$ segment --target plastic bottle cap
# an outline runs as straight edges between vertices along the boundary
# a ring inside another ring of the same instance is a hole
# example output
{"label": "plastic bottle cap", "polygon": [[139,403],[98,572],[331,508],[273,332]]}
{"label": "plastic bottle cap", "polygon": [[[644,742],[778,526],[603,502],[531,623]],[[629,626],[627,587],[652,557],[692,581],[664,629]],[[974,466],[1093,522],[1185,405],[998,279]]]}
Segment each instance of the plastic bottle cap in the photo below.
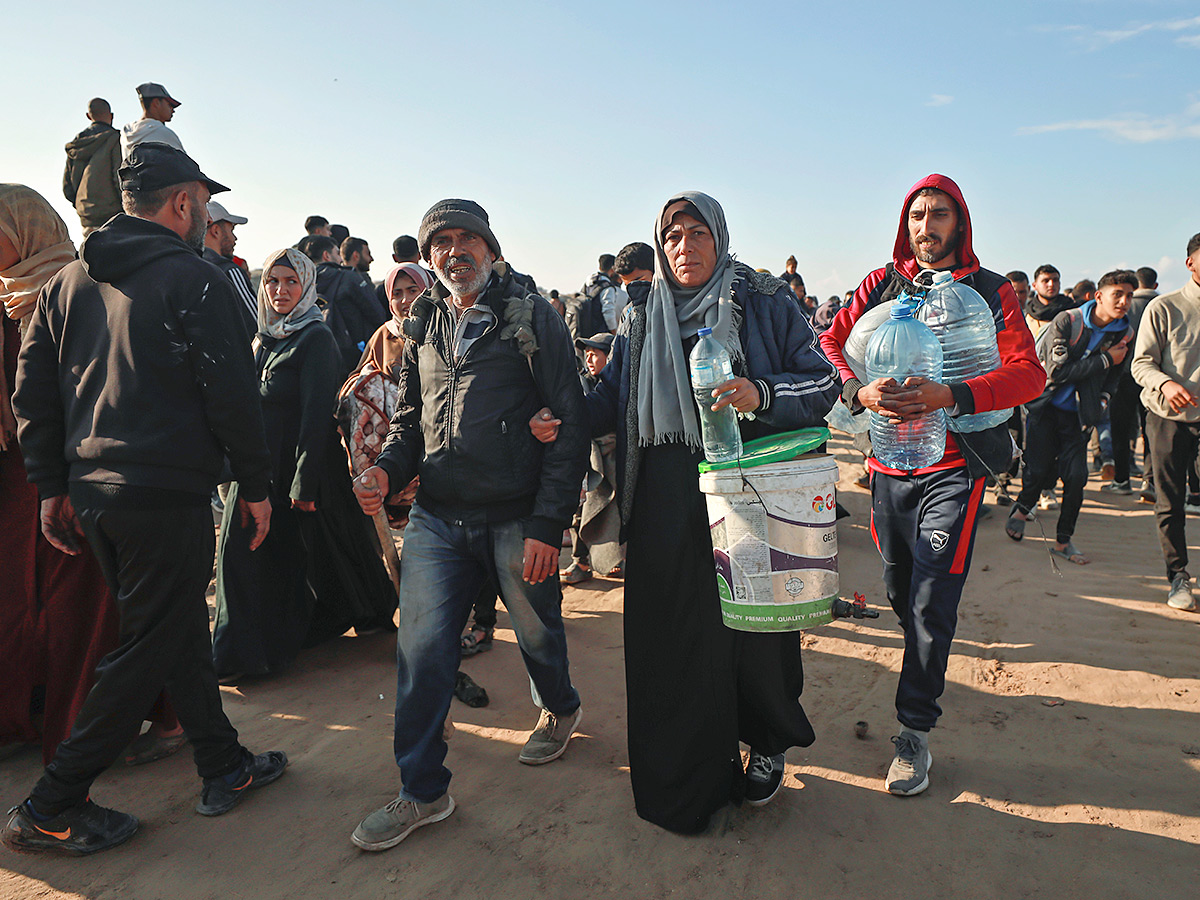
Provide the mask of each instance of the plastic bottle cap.
{"label": "plastic bottle cap", "polygon": [[712,334],[712,327],[703,327],[697,330],[697,337],[703,337],[708,336]]}

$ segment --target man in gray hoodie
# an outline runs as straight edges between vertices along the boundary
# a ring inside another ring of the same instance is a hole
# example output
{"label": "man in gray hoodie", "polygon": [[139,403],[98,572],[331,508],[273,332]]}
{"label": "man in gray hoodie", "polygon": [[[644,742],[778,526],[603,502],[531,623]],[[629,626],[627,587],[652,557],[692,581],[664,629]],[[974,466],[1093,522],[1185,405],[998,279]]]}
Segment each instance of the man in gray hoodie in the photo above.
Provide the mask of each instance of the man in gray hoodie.
{"label": "man in gray hoodie", "polygon": [[1180,290],[1151,299],[1141,317],[1131,369],[1133,377],[1142,388],[1141,399],[1147,410],[1146,429],[1156,490],[1155,513],[1170,587],[1167,604],[1176,610],[1197,611],[1197,603],[1192,590],[1185,533],[1187,472],[1195,456],[1200,433],[1200,232],[1188,241],[1186,265],[1191,277]]}

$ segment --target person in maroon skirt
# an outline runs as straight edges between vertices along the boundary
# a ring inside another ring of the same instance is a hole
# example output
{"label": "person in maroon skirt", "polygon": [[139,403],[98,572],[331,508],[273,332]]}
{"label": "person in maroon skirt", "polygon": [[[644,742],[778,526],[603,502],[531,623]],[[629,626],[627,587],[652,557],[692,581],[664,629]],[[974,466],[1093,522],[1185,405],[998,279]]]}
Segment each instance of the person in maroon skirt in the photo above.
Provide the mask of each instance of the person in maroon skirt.
{"label": "person in maroon skirt", "polygon": [[[76,255],[65,224],[42,196],[24,185],[0,184],[0,298],[3,302],[2,330],[3,368],[0,372],[0,545],[5,563],[0,585],[0,754],[16,752],[26,744],[39,742],[46,762],[59,742],[65,739],[93,682],[96,663],[117,644],[117,611],[95,557],[85,546],[80,556],[69,556],[53,548],[40,532],[37,490],[28,481],[16,437],[11,398],[23,328],[42,286]],[[144,762],[170,754],[186,741],[168,701],[161,697],[148,717],[153,725],[127,752],[127,761]]]}

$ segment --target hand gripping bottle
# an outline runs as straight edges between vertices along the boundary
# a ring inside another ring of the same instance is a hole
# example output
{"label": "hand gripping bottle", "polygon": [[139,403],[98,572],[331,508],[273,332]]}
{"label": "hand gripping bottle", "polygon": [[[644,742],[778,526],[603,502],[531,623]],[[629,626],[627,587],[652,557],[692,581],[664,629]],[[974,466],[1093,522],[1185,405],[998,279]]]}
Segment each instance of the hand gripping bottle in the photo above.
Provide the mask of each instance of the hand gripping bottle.
{"label": "hand gripping bottle", "polygon": [[[925,323],[938,339],[943,351],[942,383],[955,384],[999,368],[1000,362],[993,312],[983,297],[967,285],[955,282],[950,271],[940,271],[933,274],[933,283],[916,314],[916,318]],[[947,418],[949,430],[956,432],[975,432],[1006,422],[1011,417],[1011,409],[1002,409]]]}
{"label": "hand gripping bottle", "polygon": [[[940,344],[928,326],[914,318],[914,301],[906,292],[891,305],[890,318],[877,327],[867,347],[865,364],[869,381],[891,377],[901,384],[909,377],[918,376],[934,381],[942,381],[943,354]],[[940,408],[903,423],[871,411],[870,432],[874,454],[880,463],[892,469],[910,471],[932,465],[941,459],[945,451],[946,429],[946,412]]]}
{"label": "hand gripping bottle", "polygon": [[715,387],[733,378],[731,360],[726,350],[712,335],[712,328],[705,327],[697,331],[698,340],[689,357],[690,374],[694,396],[697,403],[705,458],[710,462],[724,462],[736,460],[742,454],[742,443],[735,410],[731,404],[714,413],[710,407],[718,400],[711,393]]}

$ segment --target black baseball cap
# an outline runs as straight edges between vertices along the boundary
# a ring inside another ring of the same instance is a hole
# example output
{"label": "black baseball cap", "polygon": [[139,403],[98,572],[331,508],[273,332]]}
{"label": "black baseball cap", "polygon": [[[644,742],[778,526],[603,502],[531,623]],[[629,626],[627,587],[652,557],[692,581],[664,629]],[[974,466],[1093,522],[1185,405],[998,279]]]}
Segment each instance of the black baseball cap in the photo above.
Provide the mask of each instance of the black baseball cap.
{"label": "black baseball cap", "polygon": [[231,190],[203,174],[194,160],[183,151],[162,142],[143,142],[133,148],[119,170],[120,185],[122,190],[146,192],[156,190],[180,183],[203,182],[213,195]]}

